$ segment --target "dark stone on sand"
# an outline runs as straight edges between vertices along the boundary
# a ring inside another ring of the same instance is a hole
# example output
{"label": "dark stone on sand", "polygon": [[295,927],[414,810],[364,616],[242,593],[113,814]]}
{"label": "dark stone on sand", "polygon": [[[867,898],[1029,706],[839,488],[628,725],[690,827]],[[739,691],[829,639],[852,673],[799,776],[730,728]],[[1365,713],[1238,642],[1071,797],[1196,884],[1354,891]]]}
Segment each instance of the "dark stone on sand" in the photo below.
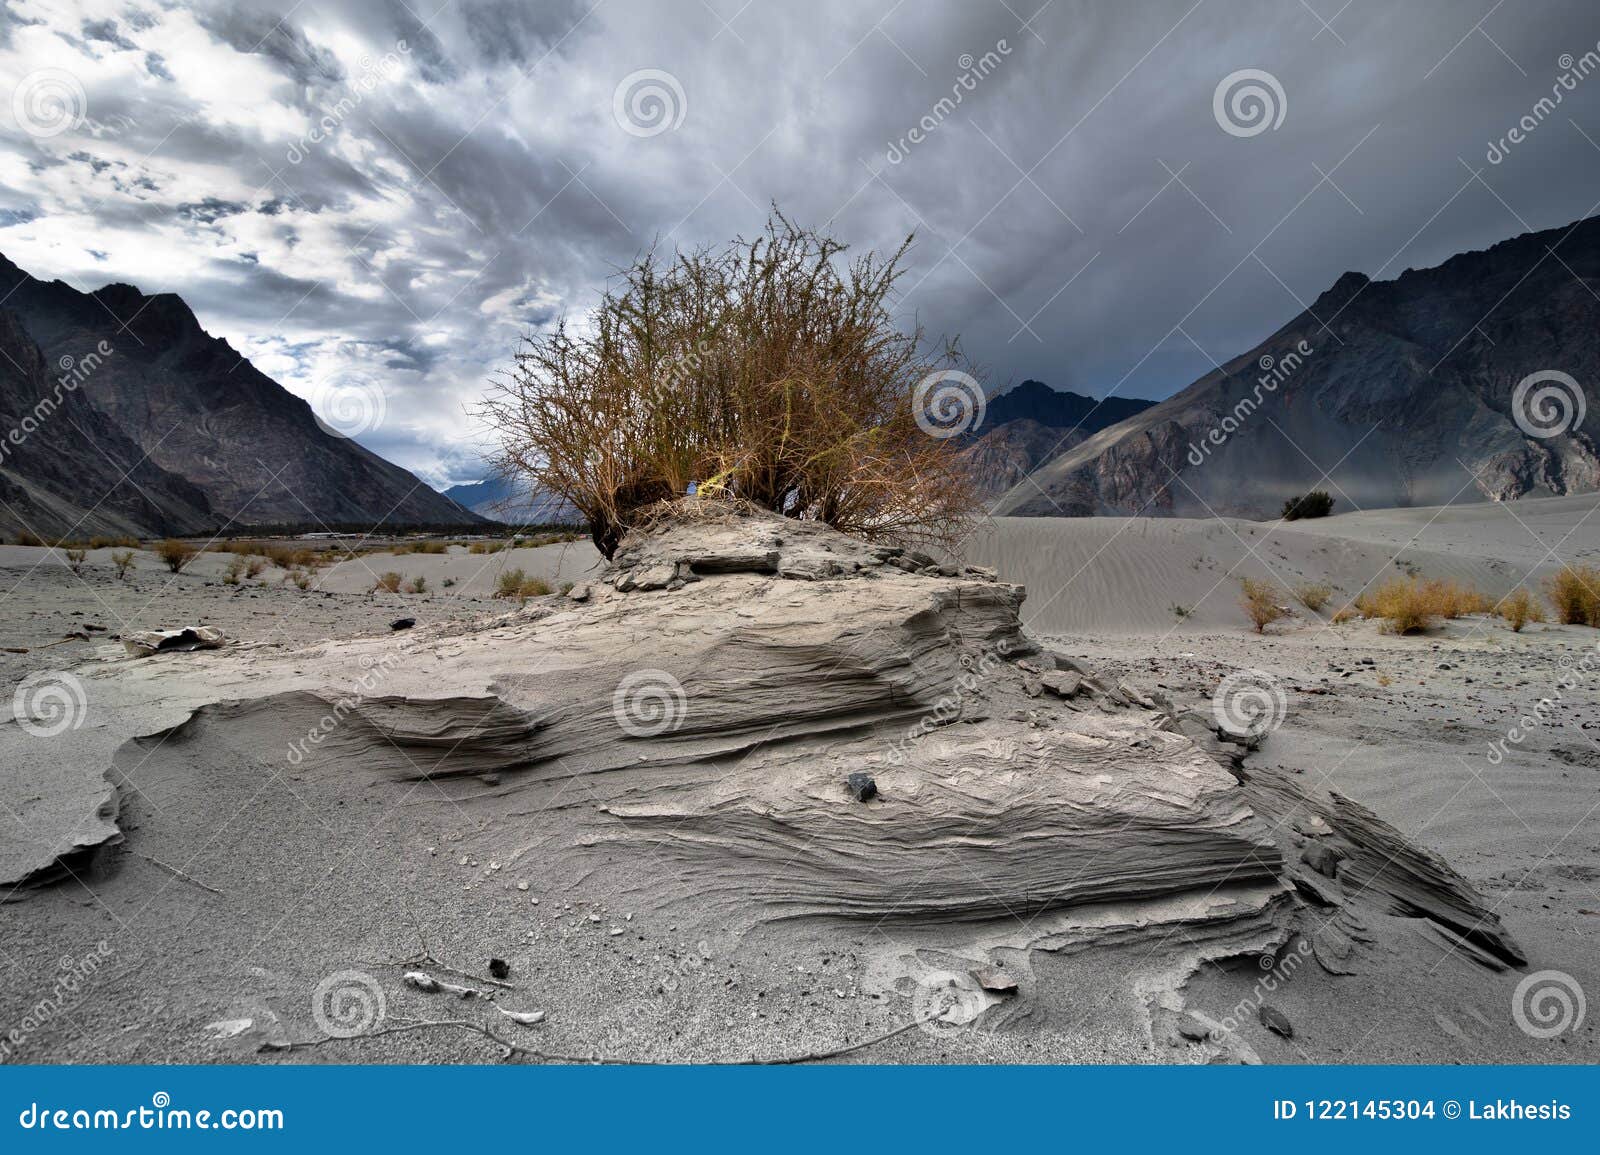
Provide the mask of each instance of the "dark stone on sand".
{"label": "dark stone on sand", "polygon": [[1262,1004],[1258,1011],[1261,1024],[1274,1033],[1285,1038],[1292,1038],[1294,1034],[1293,1027],[1285,1015],[1274,1007],[1268,1004]]}
{"label": "dark stone on sand", "polygon": [[983,990],[1005,994],[1015,994],[1018,988],[1017,980],[1009,973],[998,968],[977,968],[970,973]]}
{"label": "dark stone on sand", "polygon": [[488,964],[490,975],[497,980],[504,980],[509,976],[510,968],[506,960],[499,958],[490,958]]}
{"label": "dark stone on sand", "polygon": [[1302,852],[1301,860],[1314,871],[1330,879],[1336,879],[1338,864],[1342,856],[1333,848],[1321,843],[1313,843]]}
{"label": "dark stone on sand", "polygon": [[1178,1035],[1184,1039],[1194,1042],[1206,1041],[1210,1034],[1210,1029],[1191,1014],[1186,1013],[1177,1018],[1176,1029]]}
{"label": "dark stone on sand", "polygon": [[872,776],[861,772],[849,774],[846,780],[846,785],[852,796],[859,802],[869,801],[878,795],[876,783]]}
{"label": "dark stone on sand", "polygon": [[408,629],[413,627],[416,623],[415,619],[410,617],[407,617],[394,620],[390,624],[391,631],[399,631]]}

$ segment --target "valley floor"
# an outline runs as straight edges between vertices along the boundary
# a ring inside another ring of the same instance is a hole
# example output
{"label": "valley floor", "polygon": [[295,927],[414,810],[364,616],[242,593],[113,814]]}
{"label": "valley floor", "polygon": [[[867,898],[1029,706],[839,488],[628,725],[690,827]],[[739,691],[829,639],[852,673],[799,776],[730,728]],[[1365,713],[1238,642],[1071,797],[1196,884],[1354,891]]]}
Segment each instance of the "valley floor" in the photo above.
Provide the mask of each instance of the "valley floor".
{"label": "valley floor", "polygon": [[[1600,517],[1594,497],[1446,510],[1368,513],[1279,527],[1244,522],[1002,519],[983,528],[967,556],[1030,588],[1022,619],[1063,652],[1145,689],[1201,701],[1232,671],[1259,669],[1283,692],[1282,721],[1246,764],[1289,768],[1357,800],[1465,874],[1529,955],[1528,972],[1492,972],[1406,919],[1409,949],[1382,952],[1352,1006],[1347,981],[1307,966],[1271,997],[1295,1030],[1281,1038],[1247,1015],[1237,1031],[1247,1054],[1268,1062],[1600,1062],[1595,1015],[1548,1039],[1518,1028],[1513,996],[1526,974],[1554,970],[1595,998],[1600,982],[1600,630],[1536,623],[1515,634],[1500,620],[1473,616],[1403,639],[1305,610],[1256,636],[1236,606],[1238,575],[1332,583],[1346,597],[1404,567],[1471,580],[1493,595],[1566,561],[1600,556]],[[383,975],[391,1023],[476,1018],[398,983],[408,968],[483,987],[491,956],[511,964],[503,1007],[546,1011],[536,1029],[501,1021],[499,1032],[559,1054],[659,1061],[734,1061],[838,1050],[897,1032],[912,1015],[910,1000],[872,975],[874,927],[820,924],[772,929],[747,942],[712,941],[606,901],[604,879],[541,877],[536,870],[458,855],[459,817],[422,789],[395,806],[373,783],[298,772],[263,782],[251,751],[199,740],[168,742],[159,760],[126,748],[117,759],[126,841],[97,852],[66,880],[6,896],[0,941],[0,1028],[33,1021],[11,1061],[77,1062],[260,1061],[263,1030],[299,1040],[315,1033],[306,992],[342,967]],[[470,622],[509,608],[489,597],[497,568],[515,564],[554,580],[580,580],[596,561],[586,543],[499,555],[375,557],[321,571],[317,586],[223,586],[212,555],[174,578],[151,562],[120,583],[94,555],[80,578],[40,550],[0,546],[0,646],[6,686],[40,670],[90,670],[118,631],[162,625],[216,623],[239,645],[285,647],[385,631],[394,618]],[[1204,1056],[1182,1039],[1149,1028],[1147,958],[1110,949],[1037,956],[1025,1004],[971,1028],[901,1031],[846,1056],[876,1062],[1196,1062]],[[290,1061],[495,1061],[495,1041],[441,1025],[275,1053]],[[1257,976],[1212,966],[1189,980],[1186,1005],[1220,1020],[1250,1001]],[[106,960],[42,1023],[35,1011],[67,967],[103,944]],[[186,829],[214,831],[197,847],[139,835],[160,811],[180,812]],[[371,594],[372,570],[427,571],[429,594]],[[7,807],[26,797],[30,767],[4,767]],[[256,1027],[234,1038],[216,1024],[248,1018]]]}

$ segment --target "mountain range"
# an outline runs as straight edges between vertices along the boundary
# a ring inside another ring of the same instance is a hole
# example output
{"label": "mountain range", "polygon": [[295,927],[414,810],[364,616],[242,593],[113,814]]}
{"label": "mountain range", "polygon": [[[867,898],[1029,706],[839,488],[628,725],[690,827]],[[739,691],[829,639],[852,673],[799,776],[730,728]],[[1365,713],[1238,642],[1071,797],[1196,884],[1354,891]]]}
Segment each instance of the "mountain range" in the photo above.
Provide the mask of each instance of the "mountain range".
{"label": "mountain range", "polygon": [[1051,460],[996,500],[993,513],[1034,516],[1143,515],[1271,517],[1289,496],[1317,488],[1331,491],[1340,509],[1426,505],[1586,492],[1600,487],[1600,405],[1590,408],[1583,393],[1600,381],[1600,218],[1530,234],[1383,282],[1350,271],[1277,332],[1171,397],[1093,434]]}
{"label": "mountain range", "polygon": [[223,340],[207,334],[187,305],[174,294],[147,295],[123,283],[84,293],[60,281],[41,281],[0,255],[0,416],[5,422],[0,470],[0,526],[47,537],[100,532],[147,534],[190,533],[263,525],[378,526],[460,525],[481,520],[416,477],[321,424],[308,404],[265,375]]}

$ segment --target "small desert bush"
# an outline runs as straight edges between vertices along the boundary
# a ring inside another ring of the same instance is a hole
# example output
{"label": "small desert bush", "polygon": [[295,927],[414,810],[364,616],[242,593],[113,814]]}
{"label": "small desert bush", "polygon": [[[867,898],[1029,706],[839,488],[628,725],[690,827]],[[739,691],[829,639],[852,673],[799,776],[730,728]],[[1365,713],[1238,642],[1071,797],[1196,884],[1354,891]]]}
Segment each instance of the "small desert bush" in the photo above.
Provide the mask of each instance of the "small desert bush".
{"label": "small desert bush", "polygon": [[1600,566],[1570,564],[1547,580],[1547,595],[1557,619],[1562,623],[1600,627]]}
{"label": "small desert bush", "polygon": [[427,581],[424,575],[417,575],[408,582],[405,587],[406,592],[413,594],[421,594],[426,592],[427,586]]}
{"label": "small desert bush", "polygon": [[500,572],[496,581],[495,598],[517,597],[521,601],[531,597],[548,595],[553,592],[549,583],[541,578],[528,576],[520,567]]}
{"label": "small desert bush", "polygon": [[1240,603],[1258,633],[1264,633],[1266,626],[1288,615],[1288,611],[1279,602],[1280,591],[1270,583],[1257,581],[1250,578],[1242,578]]}
{"label": "small desert bush", "polygon": [[1302,496],[1296,495],[1286,500],[1282,506],[1281,519],[1287,521],[1325,517],[1331,513],[1334,500],[1327,491],[1315,490]]}
{"label": "small desert bush", "polygon": [[81,548],[66,548],[64,552],[69,567],[75,575],[81,573],[86,557],[86,551]]}
{"label": "small desert bush", "polygon": [[1470,614],[1491,612],[1495,604],[1475,588],[1452,580],[1430,580],[1414,576],[1392,578],[1382,585],[1363,593],[1354,603],[1364,617],[1382,619],[1385,632],[1400,634],[1416,633],[1429,629],[1440,619],[1454,619]]}
{"label": "small desert bush", "polygon": [[1476,589],[1463,583],[1447,579],[1424,582],[1424,589],[1435,614],[1443,618],[1453,620],[1467,615],[1492,612],[1494,602]]}
{"label": "small desert bush", "polygon": [[1354,603],[1344,605],[1333,614],[1330,620],[1335,625],[1343,624],[1358,618],[1360,614]]}
{"label": "small desert bush", "polygon": [[159,559],[175,574],[185,568],[200,552],[194,545],[177,539],[166,539],[157,545],[155,551]]}
{"label": "small desert bush", "polygon": [[1525,586],[1520,586],[1495,604],[1494,613],[1506,621],[1514,632],[1519,632],[1529,622],[1543,622],[1545,618],[1545,611],[1538,598]]}
{"label": "small desert bush", "polygon": [[1309,583],[1298,586],[1294,591],[1297,598],[1305,607],[1313,612],[1320,612],[1332,597],[1334,591],[1331,586],[1321,583]]}
{"label": "small desert bush", "polygon": [[507,543],[503,542],[475,541],[470,544],[468,553],[477,555],[494,554],[506,548]]}
{"label": "small desert bush", "polygon": [[259,577],[268,564],[267,559],[257,556],[250,556],[245,559],[245,577],[252,579]]}
{"label": "small desert bush", "polygon": [[303,568],[315,568],[325,560],[318,552],[306,547],[278,546],[267,546],[259,552],[275,566],[290,571]]}
{"label": "small desert bush", "polygon": [[124,579],[134,560],[134,551],[126,549],[112,552],[111,561],[116,570],[118,580]]}
{"label": "small desert bush", "polygon": [[312,581],[312,576],[307,570],[297,570],[290,576],[293,583],[299,590],[304,591],[310,588]]}
{"label": "small desert bush", "polygon": [[704,498],[732,495],[767,511],[824,522],[842,531],[875,540],[953,542],[963,535],[978,504],[970,455],[957,433],[979,404],[977,381],[964,374],[936,375],[961,360],[953,345],[931,350],[919,329],[899,329],[894,298],[909,240],[890,254],[843,260],[845,246],[826,234],[799,228],[775,212],[761,235],[714,250],[679,251],[669,261],[650,251],[621,272],[584,326],[558,326],[526,339],[510,371],[495,381],[477,413],[497,437],[496,472],[566,501],[582,516],[599,551],[609,559],[640,510],[694,491]]}
{"label": "small desert bush", "polygon": [[239,585],[248,565],[246,558],[235,554],[230,561],[223,576],[222,581],[226,584],[232,586]]}
{"label": "small desert bush", "polygon": [[116,547],[129,548],[137,548],[140,543],[137,539],[130,536],[115,536],[97,535],[90,538],[88,542],[88,548],[95,549]]}
{"label": "small desert bush", "polygon": [[394,571],[386,571],[378,577],[372,589],[394,593],[399,592],[403,581],[403,575]]}
{"label": "small desert bush", "polygon": [[32,546],[41,547],[47,544],[43,539],[33,532],[24,530],[17,534],[16,544],[26,546]]}

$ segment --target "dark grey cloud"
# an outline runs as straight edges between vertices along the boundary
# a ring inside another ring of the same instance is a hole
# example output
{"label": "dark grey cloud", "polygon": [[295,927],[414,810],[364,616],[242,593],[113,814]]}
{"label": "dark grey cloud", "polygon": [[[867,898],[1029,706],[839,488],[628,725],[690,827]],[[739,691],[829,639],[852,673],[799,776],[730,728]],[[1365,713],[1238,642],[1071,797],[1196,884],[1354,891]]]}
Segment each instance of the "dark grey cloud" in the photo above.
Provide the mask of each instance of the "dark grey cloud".
{"label": "dark grey cloud", "polygon": [[[1600,210],[1600,72],[1578,79],[1551,111],[1534,111],[1600,41],[1600,10],[1581,0],[1413,0],[1402,6],[1367,0],[1148,0],[1132,5],[1083,0],[818,1],[804,5],[614,0],[527,4],[507,0],[218,3],[66,16],[35,0],[0,35],[7,73],[19,71],[41,22],[86,47],[75,64],[98,130],[0,143],[24,158],[25,181],[1,191],[0,249],[42,275],[124,279],[183,295],[206,323],[294,389],[353,372],[384,382],[390,420],[365,442],[438,480],[471,477],[480,434],[463,412],[524,331],[588,309],[616,268],[649,247],[714,243],[758,230],[770,203],[859,247],[891,247],[916,232],[897,310],[935,334],[957,334],[997,387],[1029,377],[1095,394],[1165,396],[1278,327],[1350,268],[1380,278]],[[1282,123],[1256,135],[1231,135],[1213,112],[1218,83],[1243,69],[1269,73],[1284,94]],[[645,70],[669,103],[668,130],[652,135],[615,117],[618,83]],[[1527,115],[1537,126],[1495,151]],[[106,257],[72,255],[87,236]]]}

